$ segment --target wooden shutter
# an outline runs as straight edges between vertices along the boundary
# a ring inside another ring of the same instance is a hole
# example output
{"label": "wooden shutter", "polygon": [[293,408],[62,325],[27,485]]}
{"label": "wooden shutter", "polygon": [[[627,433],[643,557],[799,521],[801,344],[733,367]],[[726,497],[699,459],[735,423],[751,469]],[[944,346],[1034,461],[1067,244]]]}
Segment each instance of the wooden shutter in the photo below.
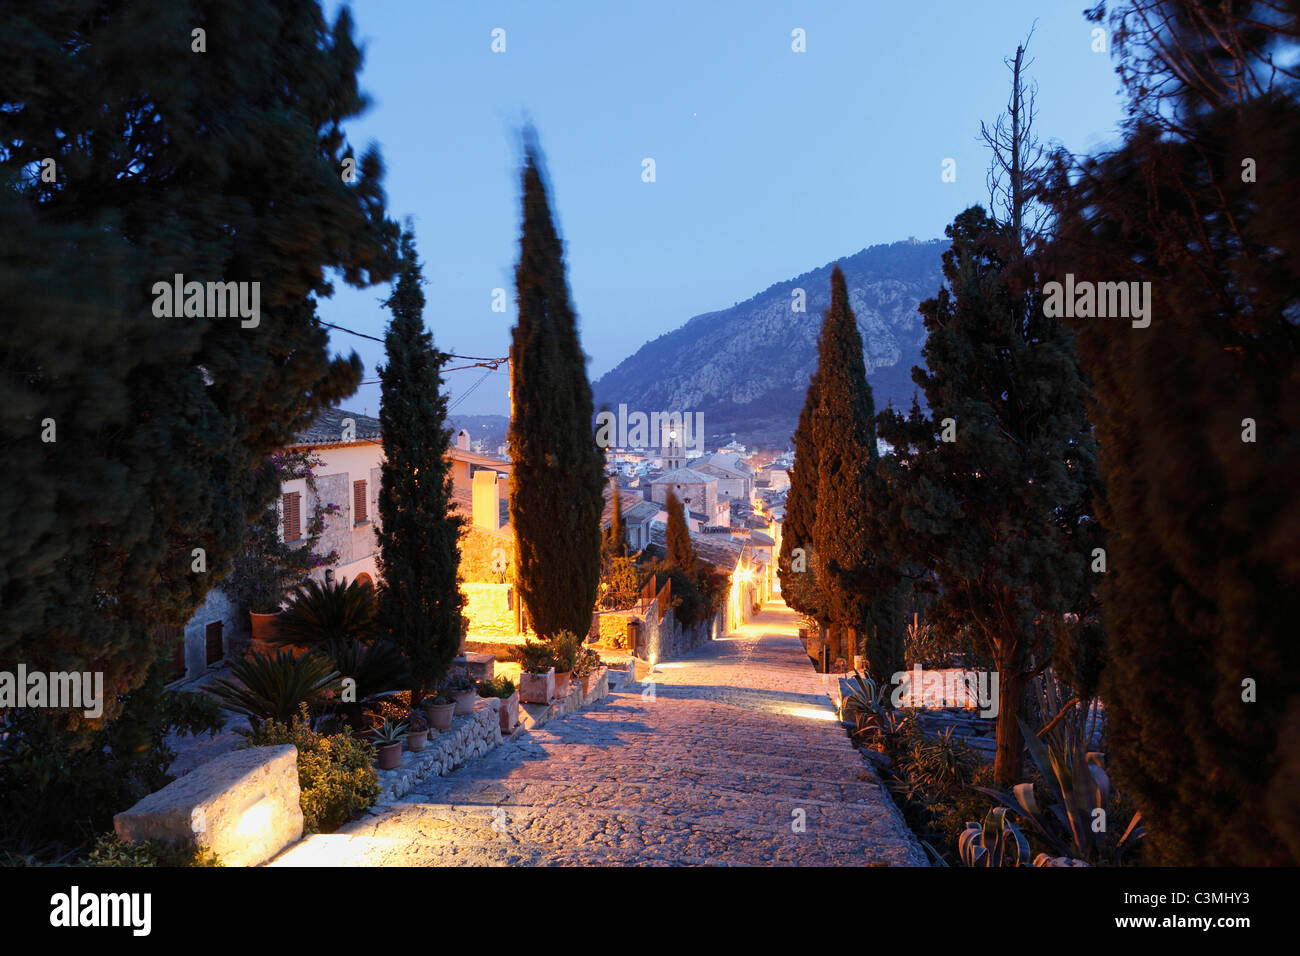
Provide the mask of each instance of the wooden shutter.
{"label": "wooden shutter", "polygon": [[284,494],[283,500],[284,539],[286,542],[300,539],[301,535],[300,502],[300,493],[294,492]]}
{"label": "wooden shutter", "polygon": [[223,623],[219,621],[208,624],[205,631],[206,647],[206,662],[209,666],[219,662],[224,658],[223,637]]}
{"label": "wooden shutter", "polygon": [[367,482],[363,480],[353,482],[353,491],[354,523],[358,524],[367,521],[367,501],[366,490]]}

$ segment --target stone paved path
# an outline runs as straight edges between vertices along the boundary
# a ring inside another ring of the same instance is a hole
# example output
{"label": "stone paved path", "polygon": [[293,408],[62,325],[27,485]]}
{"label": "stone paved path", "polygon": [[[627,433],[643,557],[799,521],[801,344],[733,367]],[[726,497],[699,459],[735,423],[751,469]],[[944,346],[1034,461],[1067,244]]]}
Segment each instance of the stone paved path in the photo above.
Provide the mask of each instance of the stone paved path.
{"label": "stone paved path", "polygon": [[651,692],[645,680],[584,710],[517,737],[447,777],[431,778],[383,815],[363,817],[336,834],[310,838],[282,855],[275,865],[573,865],[604,864],[711,865],[925,865],[926,859],[874,772],[852,748],[795,633],[795,615],[777,602],[729,638],[709,643],[682,660],[658,665]]}

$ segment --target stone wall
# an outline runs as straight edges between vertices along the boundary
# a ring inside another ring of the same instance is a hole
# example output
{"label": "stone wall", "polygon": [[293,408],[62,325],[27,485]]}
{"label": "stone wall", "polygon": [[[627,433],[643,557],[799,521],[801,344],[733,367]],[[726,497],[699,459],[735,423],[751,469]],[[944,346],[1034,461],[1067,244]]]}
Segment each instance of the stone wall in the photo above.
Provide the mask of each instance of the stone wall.
{"label": "stone wall", "polygon": [[597,643],[602,646],[614,648],[625,647],[628,628],[628,622],[641,619],[634,610],[627,610],[617,611],[611,610],[595,612],[595,629],[598,636]]}
{"label": "stone wall", "polygon": [[394,770],[378,770],[381,793],[376,803],[376,808],[392,804],[408,793],[418,781],[426,777],[446,775],[471,758],[483,755],[502,742],[498,709],[500,701],[491,697],[476,702],[479,708],[474,713],[455,717],[450,729],[435,735],[420,752],[408,751],[403,744],[402,763]]}
{"label": "stone wall", "polygon": [[462,582],[461,589],[466,598],[464,613],[469,623],[468,630],[472,635],[511,636],[517,634],[516,612],[510,605],[510,593],[513,586],[509,584],[474,582]]}

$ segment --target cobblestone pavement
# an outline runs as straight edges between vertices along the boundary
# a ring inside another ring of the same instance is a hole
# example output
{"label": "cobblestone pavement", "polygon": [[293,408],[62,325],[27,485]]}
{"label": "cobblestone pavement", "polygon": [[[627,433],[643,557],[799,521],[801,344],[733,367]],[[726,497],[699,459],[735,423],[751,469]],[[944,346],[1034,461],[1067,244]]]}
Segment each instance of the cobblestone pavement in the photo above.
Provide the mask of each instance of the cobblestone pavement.
{"label": "cobblestone pavement", "polygon": [[925,865],[926,859],[872,768],[862,760],[835,719],[820,675],[815,673],[795,633],[796,616],[778,601],[728,638],[711,642],[681,660],[659,665],[654,675],[583,710],[521,735],[446,777],[430,778],[384,814],[366,816],[333,835],[312,837],[283,854],[278,865],[589,865],[593,864],[706,865]]}

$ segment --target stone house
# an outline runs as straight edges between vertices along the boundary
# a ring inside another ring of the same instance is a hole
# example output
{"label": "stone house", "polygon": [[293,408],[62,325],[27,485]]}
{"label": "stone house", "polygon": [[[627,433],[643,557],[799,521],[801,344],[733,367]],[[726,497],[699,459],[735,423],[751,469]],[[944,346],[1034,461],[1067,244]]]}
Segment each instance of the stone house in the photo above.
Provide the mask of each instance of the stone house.
{"label": "stone house", "polygon": [[706,518],[706,523],[720,523],[713,520],[718,514],[718,478],[690,468],[679,468],[662,474],[651,482],[651,500],[662,505],[666,503],[668,493],[670,489],[682,503],[687,511],[692,511]]}
{"label": "stone house", "polygon": [[720,453],[711,455],[692,461],[689,466],[691,470],[717,478],[717,496],[747,502],[750,498],[753,485],[753,476],[746,464],[737,455]]}

